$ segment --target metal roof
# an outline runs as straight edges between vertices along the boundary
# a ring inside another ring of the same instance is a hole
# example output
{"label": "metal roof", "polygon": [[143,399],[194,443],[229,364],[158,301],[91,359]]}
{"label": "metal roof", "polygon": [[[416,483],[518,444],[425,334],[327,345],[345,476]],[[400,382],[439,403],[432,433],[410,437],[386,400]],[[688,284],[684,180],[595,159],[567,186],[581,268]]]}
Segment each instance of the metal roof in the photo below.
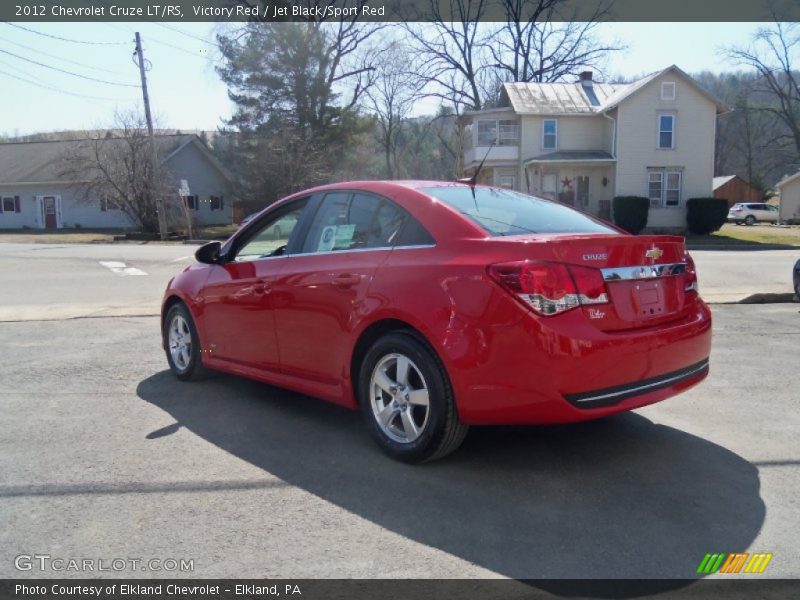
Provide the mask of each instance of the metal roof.
{"label": "metal roof", "polygon": [[504,93],[517,114],[551,115],[565,115],[598,114],[611,109],[661,75],[670,72],[682,78],[715,104],[718,114],[730,111],[729,107],[702,87],[691,77],[675,65],[671,66],[630,83],[623,84],[593,83],[587,86],[580,82],[568,83],[503,83]]}
{"label": "metal roof", "polygon": [[595,83],[589,87],[578,82],[574,83],[504,83],[504,90],[514,110],[519,114],[542,114],[546,115],[571,114],[594,114],[607,102],[608,98],[623,88],[627,88],[631,84],[615,84]]}

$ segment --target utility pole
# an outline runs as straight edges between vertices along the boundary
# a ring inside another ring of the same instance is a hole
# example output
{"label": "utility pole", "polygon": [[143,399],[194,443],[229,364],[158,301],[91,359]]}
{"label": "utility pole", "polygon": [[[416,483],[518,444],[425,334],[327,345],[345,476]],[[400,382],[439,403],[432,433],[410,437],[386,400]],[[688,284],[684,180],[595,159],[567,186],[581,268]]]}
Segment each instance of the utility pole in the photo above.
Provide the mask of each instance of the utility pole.
{"label": "utility pole", "polygon": [[164,199],[157,189],[156,181],[157,177],[158,162],[147,85],[145,64],[141,42],[140,34],[137,30],[135,33],[135,52],[140,72],[142,92],[146,119],[151,149],[151,175],[149,184],[151,192],[155,197],[158,215],[160,239],[165,240],[167,236],[167,226],[166,213]]}

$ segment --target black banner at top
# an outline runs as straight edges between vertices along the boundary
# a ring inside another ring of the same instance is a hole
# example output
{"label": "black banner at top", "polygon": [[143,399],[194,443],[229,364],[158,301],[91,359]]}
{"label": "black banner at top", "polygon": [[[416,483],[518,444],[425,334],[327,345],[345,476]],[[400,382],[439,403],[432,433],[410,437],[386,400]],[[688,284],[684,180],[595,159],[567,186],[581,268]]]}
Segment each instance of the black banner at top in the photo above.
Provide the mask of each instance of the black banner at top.
{"label": "black banner at top", "polygon": [[[506,0],[3,0],[0,4],[0,21],[35,22],[148,21],[186,22],[219,21],[261,21],[266,22],[320,20],[357,19],[369,21],[403,21],[460,20],[463,13],[471,20],[503,22],[507,20]],[[662,22],[729,22],[800,21],[800,1],[787,0],[559,0],[547,17],[550,21]],[[518,20],[526,20],[552,2],[548,0],[526,0]]]}

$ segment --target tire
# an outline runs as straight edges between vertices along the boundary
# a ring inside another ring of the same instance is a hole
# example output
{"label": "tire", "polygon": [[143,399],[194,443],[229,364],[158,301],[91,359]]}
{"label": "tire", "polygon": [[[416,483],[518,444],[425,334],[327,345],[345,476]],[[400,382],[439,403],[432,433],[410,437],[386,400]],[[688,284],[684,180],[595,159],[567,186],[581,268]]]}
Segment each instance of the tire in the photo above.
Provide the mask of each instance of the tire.
{"label": "tire", "polygon": [[376,341],[364,357],[359,372],[358,394],[363,414],[372,435],[380,447],[392,458],[407,463],[419,463],[439,459],[454,451],[462,442],[469,428],[459,420],[451,385],[443,366],[432,350],[413,333],[400,331],[387,334]]}
{"label": "tire", "polygon": [[756,218],[752,215],[748,215],[745,219],[745,221],[744,221],[747,226],[751,226],[755,224],[756,222]]}
{"label": "tire", "polygon": [[170,308],[165,318],[163,334],[165,342],[165,350],[170,369],[182,381],[192,381],[204,378],[211,374],[211,371],[203,367],[201,359],[201,346],[195,325],[189,310],[183,303],[177,303]]}

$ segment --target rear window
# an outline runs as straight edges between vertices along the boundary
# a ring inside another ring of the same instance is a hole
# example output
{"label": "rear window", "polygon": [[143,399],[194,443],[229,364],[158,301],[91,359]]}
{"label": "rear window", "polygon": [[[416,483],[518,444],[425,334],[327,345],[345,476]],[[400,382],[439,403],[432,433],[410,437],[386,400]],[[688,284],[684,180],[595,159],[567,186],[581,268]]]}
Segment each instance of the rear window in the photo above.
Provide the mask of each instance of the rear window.
{"label": "rear window", "polygon": [[469,218],[493,236],[504,236],[531,233],[592,233],[619,234],[619,232],[582,213],[557,203],[504,189],[485,187],[454,187],[424,188],[420,190],[452,207]]}

